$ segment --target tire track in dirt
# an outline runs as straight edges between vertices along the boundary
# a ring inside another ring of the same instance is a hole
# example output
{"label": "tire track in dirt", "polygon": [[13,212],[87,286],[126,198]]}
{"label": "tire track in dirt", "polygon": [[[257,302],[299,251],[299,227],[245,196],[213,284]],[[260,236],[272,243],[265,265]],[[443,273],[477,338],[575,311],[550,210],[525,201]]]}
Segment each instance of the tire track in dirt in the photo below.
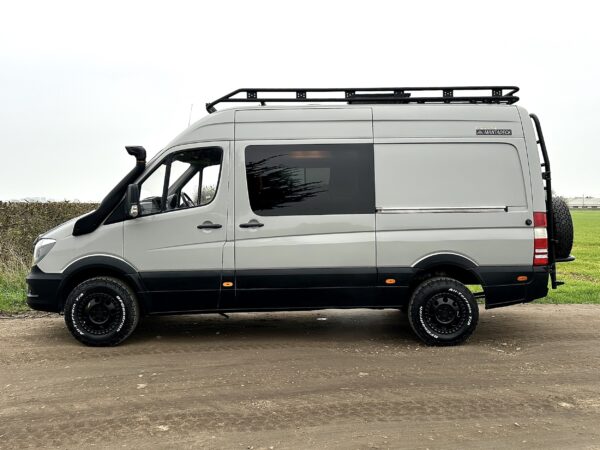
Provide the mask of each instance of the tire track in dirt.
{"label": "tire track in dirt", "polygon": [[284,448],[287,438],[296,447],[324,447],[345,448],[350,435],[356,447],[367,447],[374,442],[383,447],[415,446],[430,447],[434,438],[440,447],[478,447],[483,434],[511,447],[524,446],[523,441],[591,448],[600,444],[600,348],[597,344],[600,326],[600,307],[530,305],[495,311],[482,311],[479,329],[466,345],[449,348],[423,347],[412,336],[400,313],[393,311],[331,311],[233,316],[229,319],[186,317],[150,319],[127,344],[112,349],[91,349],[79,345],[66,333],[61,318],[2,320],[0,329],[0,448],[80,448],[85,446],[116,447],[126,444],[135,447],[192,447],[198,443],[227,448],[241,446],[241,438],[266,443],[275,435]]}

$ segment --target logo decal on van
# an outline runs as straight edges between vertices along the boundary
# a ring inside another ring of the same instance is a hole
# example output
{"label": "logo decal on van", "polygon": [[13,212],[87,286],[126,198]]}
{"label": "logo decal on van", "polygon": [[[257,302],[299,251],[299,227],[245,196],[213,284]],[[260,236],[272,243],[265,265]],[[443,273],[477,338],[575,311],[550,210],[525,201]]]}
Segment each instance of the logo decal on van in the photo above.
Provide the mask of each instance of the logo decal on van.
{"label": "logo decal on van", "polygon": [[477,129],[476,131],[476,135],[512,135],[512,130],[510,129]]}

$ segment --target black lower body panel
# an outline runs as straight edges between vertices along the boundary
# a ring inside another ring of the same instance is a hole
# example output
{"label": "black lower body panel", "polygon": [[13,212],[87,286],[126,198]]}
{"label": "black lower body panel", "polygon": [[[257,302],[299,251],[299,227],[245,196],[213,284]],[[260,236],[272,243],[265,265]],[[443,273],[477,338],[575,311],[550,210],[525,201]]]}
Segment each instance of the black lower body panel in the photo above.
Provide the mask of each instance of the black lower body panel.
{"label": "black lower body panel", "polygon": [[236,271],[235,278],[235,295],[222,296],[218,309],[291,309],[367,307],[375,304],[375,294],[376,268],[372,268],[338,268],[282,269],[246,270]]}
{"label": "black lower body panel", "polygon": [[[199,271],[168,271],[139,273],[139,283],[133,283],[139,296],[144,299],[145,313],[158,314],[230,311],[295,310],[334,308],[399,308],[406,305],[418,276],[422,275],[422,269],[407,267],[383,268],[378,270],[373,267],[350,268],[272,269],[228,271],[211,270]],[[548,272],[546,267],[518,266],[482,266],[469,269],[470,276],[466,283],[482,284],[485,293],[486,309],[531,301],[546,296],[548,291]],[[45,274],[35,267],[26,279],[29,287],[28,304],[34,309],[59,312],[61,306],[58,296],[62,279],[60,274]],[[517,281],[519,276],[527,276],[525,281]]]}
{"label": "black lower body panel", "polygon": [[[537,267],[529,266],[527,267],[480,267],[476,270],[482,279],[486,302],[486,309],[488,309],[533,301],[533,300],[545,297],[548,293],[548,285],[549,275],[547,267]],[[528,279],[524,281],[516,280],[520,277],[524,276]]]}
{"label": "black lower body panel", "polygon": [[26,278],[27,286],[27,303],[29,307],[35,310],[50,312],[60,312],[59,289],[63,279],[62,274],[47,274],[40,270],[37,266],[33,266]]}
{"label": "black lower body panel", "polygon": [[[421,269],[406,267],[377,269],[373,268],[262,269],[242,270],[221,273],[217,271],[166,272],[149,272],[140,274],[152,302],[152,313],[160,314],[186,312],[285,310],[298,310],[336,308],[399,308],[408,304],[415,277],[422,275]],[[518,266],[481,266],[469,269],[470,274],[464,282],[483,285],[487,309],[527,302],[544,297],[548,294],[548,272],[546,267]],[[527,278],[519,282],[519,277]]]}
{"label": "black lower body panel", "polygon": [[217,309],[218,305],[221,282],[221,271],[213,270],[205,271],[177,271],[141,272],[140,277],[146,291],[144,294],[148,297],[152,305],[150,313],[165,313],[199,311]]}
{"label": "black lower body panel", "polygon": [[235,297],[226,302],[225,300],[221,301],[219,309],[266,309],[270,310],[277,309],[308,309],[339,308],[354,308],[374,306],[374,299],[375,289],[371,287],[360,287],[308,288],[292,288],[237,290]]}

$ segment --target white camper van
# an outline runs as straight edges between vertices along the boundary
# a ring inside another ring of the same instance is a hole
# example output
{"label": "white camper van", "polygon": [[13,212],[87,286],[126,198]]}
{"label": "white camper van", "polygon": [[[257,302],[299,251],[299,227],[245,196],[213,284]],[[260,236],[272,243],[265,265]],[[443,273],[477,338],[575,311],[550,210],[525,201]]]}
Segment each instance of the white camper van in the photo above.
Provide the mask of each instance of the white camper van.
{"label": "white camper van", "polygon": [[[140,318],[145,315],[357,308],[393,308],[406,310],[414,333],[427,344],[446,345],[461,343],[473,333],[478,320],[478,297],[490,308],[532,301],[547,295],[549,285],[556,289],[555,263],[570,260],[573,230],[568,208],[551,194],[550,163],[538,119],[517,104],[517,86],[486,86],[480,87],[324,89],[239,89],[207,105],[208,115],[185,130],[147,163],[143,147],[126,147],[137,160],[135,168],[103,199],[97,210],[55,228],[36,239],[33,266],[27,278],[29,305],[35,309],[63,313],[69,330],[82,343],[95,346],[117,345],[133,332]],[[216,111],[223,103],[247,105]],[[474,294],[466,285],[480,286]]]}

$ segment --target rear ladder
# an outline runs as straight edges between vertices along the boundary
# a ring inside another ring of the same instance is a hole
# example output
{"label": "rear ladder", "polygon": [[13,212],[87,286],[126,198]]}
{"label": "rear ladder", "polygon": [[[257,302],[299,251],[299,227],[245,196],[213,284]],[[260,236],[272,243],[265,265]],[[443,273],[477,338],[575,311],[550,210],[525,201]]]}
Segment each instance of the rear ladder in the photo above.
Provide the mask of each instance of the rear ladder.
{"label": "rear ladder", "polygon": [[549,260],[548,269],[550,275],[552,290],[565,283],[556,280],[556,260],[554,244],[557,242],[554,233],[554,220],[552,210],[552,195],[551,172],[550,163],[544,138],[539,119],[535,114],[529,114],[535,126],[537,137],[536,143],[539,145],[542,155],[544,161],[541,165],[542,169],[542,178],[545,183],[544,189],[546,193],[546,210],[547,224],[548,246],[548,256]]}

